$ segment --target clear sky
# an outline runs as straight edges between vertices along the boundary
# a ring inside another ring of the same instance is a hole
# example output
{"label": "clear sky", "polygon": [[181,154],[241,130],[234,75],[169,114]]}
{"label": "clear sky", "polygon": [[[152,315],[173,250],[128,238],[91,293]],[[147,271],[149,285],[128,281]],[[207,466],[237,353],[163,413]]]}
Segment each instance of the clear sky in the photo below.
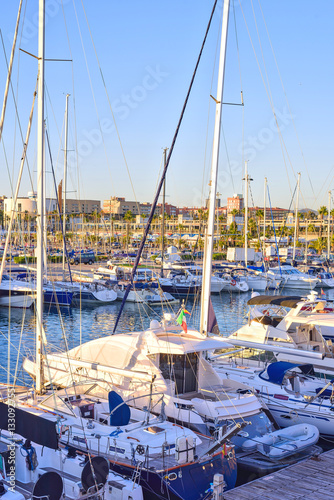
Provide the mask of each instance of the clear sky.
{"label": "clear sky", "polygon": [[[137,199],[141,201],[152,201],[162,161],[162,149],[170,145],[176,126],[213,5],[213,0],[122,0],[81,0],[46,0],[46,58],[73,59],[73,62],[46,62],[46,119],[58,184],[62,176],[65,96],[70,93],[69,130],[69,173],[68,196],[103,200],[115,195],[133,199],[134,195],[127,171],[128,166]],[[231,0],[224,102],[240,103],[240,91],[242,87],[245,106],[224,106],[219,182],[218,188],[223,202],[234,193],[243,192],[243,161],[249,159],[249,170],[253,180],[251,187],[254,205],[263,205],[264,176],[268,178],[272,205],[289,207],[297,173],[301,171],[301,188],[300,207],[316,208],[327,203],[329,189],[334,189],[334,131],[332,87],[334,79],[334,32],[333,28],[334,2],[302,0],[239,0]],[[194,87],[171,161],[167,182],[168,202],[183,206],[199,206],[206,195],[212,145],[214,103],[210,96],[216,93],[218,55],[216,50],[220,34],[222,0],[219,0]],[[9,97],[0,156],[0,194],[11,195],[9,176],[16,180],[22,151],[19,123],[25,136],[37,73],[37,60],[17,49],[12,82],[19,116],[17,121],[12,92]],[[37,28],[38,0],[24,0],[18,47],[37,55],[38,32]],[[0,3],[0,26],[8,58],[10,53],[19,0]],[[36,174],[36,110],[28,152],[28,160],[34,186]],[[1,45],[0,56],[0,94],[5,91],[6,65]],[[25,196],[31,187],[27,168],[19,194]],[[47,190],[50,196],[55,196],[48,158]],[[106,93],[92,42],[92,37],[106,86]],[[114,128],[111,107],[118,129],[120,142]],[[271,43],[277,60],[278,74]],[[279,132],[274,118],[275,108]]]}

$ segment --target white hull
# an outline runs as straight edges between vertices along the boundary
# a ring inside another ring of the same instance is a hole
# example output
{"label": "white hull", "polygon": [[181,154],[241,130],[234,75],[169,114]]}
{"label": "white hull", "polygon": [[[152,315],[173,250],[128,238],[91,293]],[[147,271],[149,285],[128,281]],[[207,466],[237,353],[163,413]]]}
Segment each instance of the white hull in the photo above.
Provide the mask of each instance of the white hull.
{"label": "white hull", "polygon": [[23,308],[30,308],[34,302],[34,298],[30,295],[26,294],[15,295],[11,294],[10,296],[4,296],[0,297],[0,306],[4,307]]}
{"label": "white hull", "polygon": [[237,293],[250,291],[249,290],[249,287],[246,282],[235,282],[235,284],[233,284],[233,279],[232,282],[226,284],[223,290],[223,292]]}
{"label": "white hull", "polygon": [[320,284],[319,282],[316,286],[316,288],[334,288],[334,278],[330,278],[332,279],[321,279]]}
{"label": "white hull", "polygon": [[[136,291],[130,290],[130,291],[126,300],[127,302],[148,304],[153,305],[159,305],[169,303],[176,303],[179,301],[170,294],[168,292],[156,293],[147,289],[145,290],[140,290]],[[117,300],[123,300],[125,293],[125,287],[123,291],[117,287]]]}
{"label": "white hull", "polygon": [[312,280],[313,281],[309,281],[306,279],[292,279],[288,278],[285,282],[284,284],[284,288],[296,289],[309,291],[314,289],[316,287],[317,283],[316,281]]}

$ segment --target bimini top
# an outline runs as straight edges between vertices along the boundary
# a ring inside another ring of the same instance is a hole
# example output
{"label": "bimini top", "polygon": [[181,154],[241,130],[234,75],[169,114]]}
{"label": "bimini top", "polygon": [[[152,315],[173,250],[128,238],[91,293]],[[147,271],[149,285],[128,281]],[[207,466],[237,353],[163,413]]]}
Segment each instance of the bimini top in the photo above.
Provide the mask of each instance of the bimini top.
{"label": "bimini top", "polygon": [[249,300],[247,303],[249,305],[275,305],[292,308],[296,307],[298,303],[302,301],[302,296],[281,296],[277,295],[275,296],[261,295],[257,295]]}
{"label": "bimini top", "polygon": [[294,368],[298,368],[303,374],[308,375],[314,375],[313,364],[296,364],[288,362],[281,361],[272,363],[264,370],[259,374],[260,378],[269,382],[280,385],[282,384],[285,374],[289,371]]}

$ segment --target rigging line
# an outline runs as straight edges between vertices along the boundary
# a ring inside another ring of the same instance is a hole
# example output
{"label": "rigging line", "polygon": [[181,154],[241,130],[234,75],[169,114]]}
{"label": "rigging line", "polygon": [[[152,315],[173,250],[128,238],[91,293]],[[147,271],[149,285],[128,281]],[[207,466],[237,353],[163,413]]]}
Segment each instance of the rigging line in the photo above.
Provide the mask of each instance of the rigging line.
{"label": "rigging line", "polygon": [[279,68],[277,60],[271,40],[268,29],[267,25],[260,0],[258,0],[259,5],[265,27],[269,42],[272,52],[280,81],[283,91],[290,115],[293,125],[297,139],[298,144],[300,148],[301,153],[304,164],[308,177],[311,187],[314,197],[315,195],[312,183],[307,166],[304,154],[299,137],[294,119],[288,99],[286,91],[284,86],[282,77]]}
{"label": "rigging line", "polygon": [[[267,86],[270,97],[270,101],[272,109],[274,110],[274,102],[271,90],[268,74],[264,56],[262,44],[257,22],[256,18],[253,4],[253,0],[251,0],[252,9],[257,35],[261,53],[263,64],[267,82]],[[296,178],[296,175],[291,161],[290,156],[287,150],[286,144],[283,138],[283,136],[281,136],[282,141],[281,142],[283,146],[289,163],[295,178]],[[305,199],[304,202],[305,204]]]}
{"label": "rigging line", "polygon": [[[236,18],[235,11],[235,0],[233,0],[233,13],[235,32],[236,42],[238,61],[239,73],[242,102],[244,102],[243,99],[243,88],[242,81],[241,64],[239,46]],[[245,163],[244,152],[244,145],[245,123],[245,108],[246,107],[242,106],[242,165],[246,164]],[[234,183],[232,179],[232,183],[234,192],[236,192],[234,187]]]}
{"label": "rigging line", "polygon": [[[17,70],[17,74],[16,95],[16,102],[18,102],[19,83],[20,77],[20,49],[18,52]],[[14,179],[15,152],[16,140],[16,135],[17,119],[15,116],[14,127],[14,137],[13,154],[13,158],[12,175]],[[19,41],[19,47],[21,44],[23,31],[25,19],[27,4],[27,0],[26,0],[24,8],[22,23],[20,32]]]}
{"label": "rigging line", "polygon": [[[22,3],[23,0],[20,0],[20,2],[17,16],[14,34],[9,63],[8,65],[5,51],[5,47],[4,50],[5,58],[7,69],[7,75],[3,103],[0,120],[0,139],[2,136],[3,128],[7,103],[9,88],[11,84],[11,78],[14,58],[18,32],[21,13]],[[2,31],[0,30],[2,42],[4,47],[2,36]]]}
{"label": "rigging line", "polygon": [[[64,120],[62,126],[62,130],[59,129],[55,114],[54,109],[52,103],[51,97],[46,82],[45,83],[45,88],[48,100],[51,108],[52,114],[58,135],[60,147],[61,149],[62,143],[62,137],[64,126]],[[50,121],[49,120],[49,115],[50,114],[46,113],[46,120]],[[58,154],[59,156],[59,152],[58,150]],[[47,128],[50,128],[50,124],[49,127]]]}
{"label": "rigging line", "polygon": [[250,32],[240,0],[239,3],[245,24],[254,55],[256,61],[264,87],[273,115],[278,132],[279,138],[281,145],[283,160],[285,167],[289,185],[290,193],[292,193],[291,185],[286,162],[282,147],[283,141],[281,130],[279,126],[277,116],[275,110],[271,105],[270,97],[268,91],[261,68],[256,52]]}
{"label": "rigging line", "polygon": [[[18,111],[17,104],[14,93],[14,88],[13,90],[12,82],[10,82],[10,86],[14,103],[15,111],[15,116],[17,117],[17,121],[19,126],[20,135],[21,137],[23,147],[24,145],[24,138]],[[0,29],[0,34],[4,55],[7,68],[8,70],[8,64],[3,37],[2,35],[2,31]],[[28,159],[26,156],[26,160],[28,171],[29,177],[31,185],[31,189],[33,190],[33,183],[29,165]],[[1,134],[1,141],[2,139],[2,132]]]}
{"label": "rigging line", "polygon": [[83,40],[80,26],[76,8],[74,0],[73,1],[73,5],[79,33],[82,48],[87,72],[93,100],[95,110],[97,118],[98,125],[101,136],[102,141],[105,155],[107,164],[109,171],[110,179],[113,191],[115,192],[113,184],[110,165],[103,133],[102,131],[101,122],[99,114],[93,86],[90,72],[87,59],[87,56]]}
{"label": "rigging line", "polygon": [[[236,421],[236,418],[232,416],[231,412],[227,406],[225,405],[221,394],[221,396],[215,391],[214,387],[209,382],[208,386],[219,402],[223,407],[235,425]],[[245,422],[245,418],[243,416],[240,412],[238,408],[234,403],[235,398],[231,397],[225,389],[223,383],[221,385],[222,391],[226,398],[231,404],[231,405],[236,411],[242,421]],[[196,354],[198,361],[198,363],[202,368],[205,373],[207,368],[204,366],[203,359],[199,355],[197,351]],[[206,406],[209,411],[209,402],[205,400]],[[194,372],[193,373],[198,383],[200,381]],[[210,368],[214,370],[214,366],[210,365]],[[186,353],[187,358],[189,353]],[[209,415],[212,417],[214,415]],[[191,368],[193,370],[192,365]]]}
{"label": "rigging line", "polygon": [[334,165],[333,165],[330,170],[320,189],[319,193],[316,197],[313,206],[315,206],[315,204],[320,196],[321,193],[324,188],[325,186],[326,188],[332,184],[334,178],[334,174],[332,177],[330,181],[331,182],[327,182],[327,180],[331,174],[334,168]]}
{"label": "rigging line", "polygon": [[258,40],[261,54],[262,60],[263,65],[266,79],[266,83],[270,100],[271,106],[274,107],[274,103],[270,84],[267,69],[262,45],[256,17],[254,9],[253,0],[251,0],[251,4],[254,21]]}
{"label": "rigging line", "polygon": [[[70,55],[71,62],[72,82],[72,100],[73,104],[74,132],[76,160],[77,178],[77,184],[78,188],[77,199],[81,201],[80,178],[79,165],[78,160],[79,156],[78,155],[77,132],[76,109],[76,98],[74,80],[74,67],[73,58],[70,41],[67,25],[64,7],[63,4],[63,0],[61,0],[61,3],[64,21],[65,28],[67,39]],[[80,329],[81,327],[81,309],[80,311]]]}
{"label": "rigging line", "polygon": [[18,372],[19,360],[21,348],[22,339],[24,330],[24,326],[26,313],[26,308],[24,308],[23,313],[21,329],[20,336],[19,344],[16,362],[15,370],[13,380],[13,385],[16,385],[17,376]]}
{"label": "rigging line", "polygon": [[[50,145],[49,141],[49,137],[47,129],[45,129],[46,138],[47,140],[47,144],[49,152],[50,162],[51,167],[53,176],[55,192],[55,195],[57,203],[57,207],[60,219],[61,219],[61,212],[60,207],[57,190],[57,186],[56,182],[55,175],[52,158],[51,153]],[[64,244],[64,249],[68,266],[68,270],[71,284],[72,284],[72,277],[70,265],[70,261],[66,244],[64,229],[63,224],[60,224],[61,231]]]}
{"label": "rigging line", "polygon": [[[297,188],[298,184],[297,182],[292,196],[288,210],[290,213],[291,208],[294,198]],[[284,222],[284,224],[282,228],[280,234],[278,244],[280,244],[281,239],[283,235],[284,229],[285,229],[288,216],[287,216]]]}
{"label": "rigging line", "polygon": [[122,154],[129,178],[134,197],[137,205],[138,212],[140,215],[140,208],[139,203],[137,200],[129,168],[126,158],[125,153],[117,125],[114,113],[112,107],[109,95],[107,88],[102,70],[93,38],[91,30],[83,3],[83,1],[81,0],[82,7],[85,17],[90,36],[94,50],[102,81],[104,87],[108,102],[113,121],[120,146]]}
{"label": "rigging line", "polygon": [[[232,183],[233,190],[234,194],[236,192],[235,190],[234,181],[232,173],[230,159],[228,150],[227,145],[226,139],[224,131],[224,127],[222,125],[221,129],[223,137],[225,148],[227,159],[228,164],[230,172],[230,175]],[[217,209],[218,211],[218,206]]]}
{"label": "rigging line", "polygon": [[[161,190],[163,185],[170,161],[181,125],[190,95],[202,54],[211,24],[217,2],[217,0],[215,0],[202,44],[195,67],[190,83],[180,116],[169,151],[157,192],[152,205],[151,210],[145,229],[131,274],[131,282],[133,278],[136,272],[147,237]],[[113,331],[114,334],[120,317],[127,297],[130,290],[131,283],[127,288],[118,314]]]}

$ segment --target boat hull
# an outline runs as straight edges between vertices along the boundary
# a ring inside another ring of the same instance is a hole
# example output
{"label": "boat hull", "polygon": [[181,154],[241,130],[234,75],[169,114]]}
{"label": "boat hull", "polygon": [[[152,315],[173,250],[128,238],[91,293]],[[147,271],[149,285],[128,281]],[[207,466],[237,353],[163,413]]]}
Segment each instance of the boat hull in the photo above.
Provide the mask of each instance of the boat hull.
{"label": "boat hull", "polygon": [[45,291],[44,289],[44,303],[47,304],[65,306],[70,306],[72,302],[73,297],[73,293],[65,290],[59,290],[49,289],[51,290],[46,289]]}
{"label": "boat hull", "polygon": [[4,307],[27,308],[31,307],[34,301],[34,297],[28,292],[23,292],[16,290],[0,290],[0,306]]}
{"label": "boat hull", "polygon": [[[163,471],[142,470],[139,482],[143,489],[144,495],[144,500],[159,500],[163,499],[174,500],[197,500],[205,497],[205,492],[210,489],[210,485],[213,481],[214,474],[223,474],[226,485],[226,490],[230,490],[235,486],[237,477],[237,463],[233,448],[224,457],[222,453],[217,454],[210,460],[188,464]],[[115,472],[128,477],[132,477],[135,467],[130,467],[124,464],[111,462],[111,469]]]}

